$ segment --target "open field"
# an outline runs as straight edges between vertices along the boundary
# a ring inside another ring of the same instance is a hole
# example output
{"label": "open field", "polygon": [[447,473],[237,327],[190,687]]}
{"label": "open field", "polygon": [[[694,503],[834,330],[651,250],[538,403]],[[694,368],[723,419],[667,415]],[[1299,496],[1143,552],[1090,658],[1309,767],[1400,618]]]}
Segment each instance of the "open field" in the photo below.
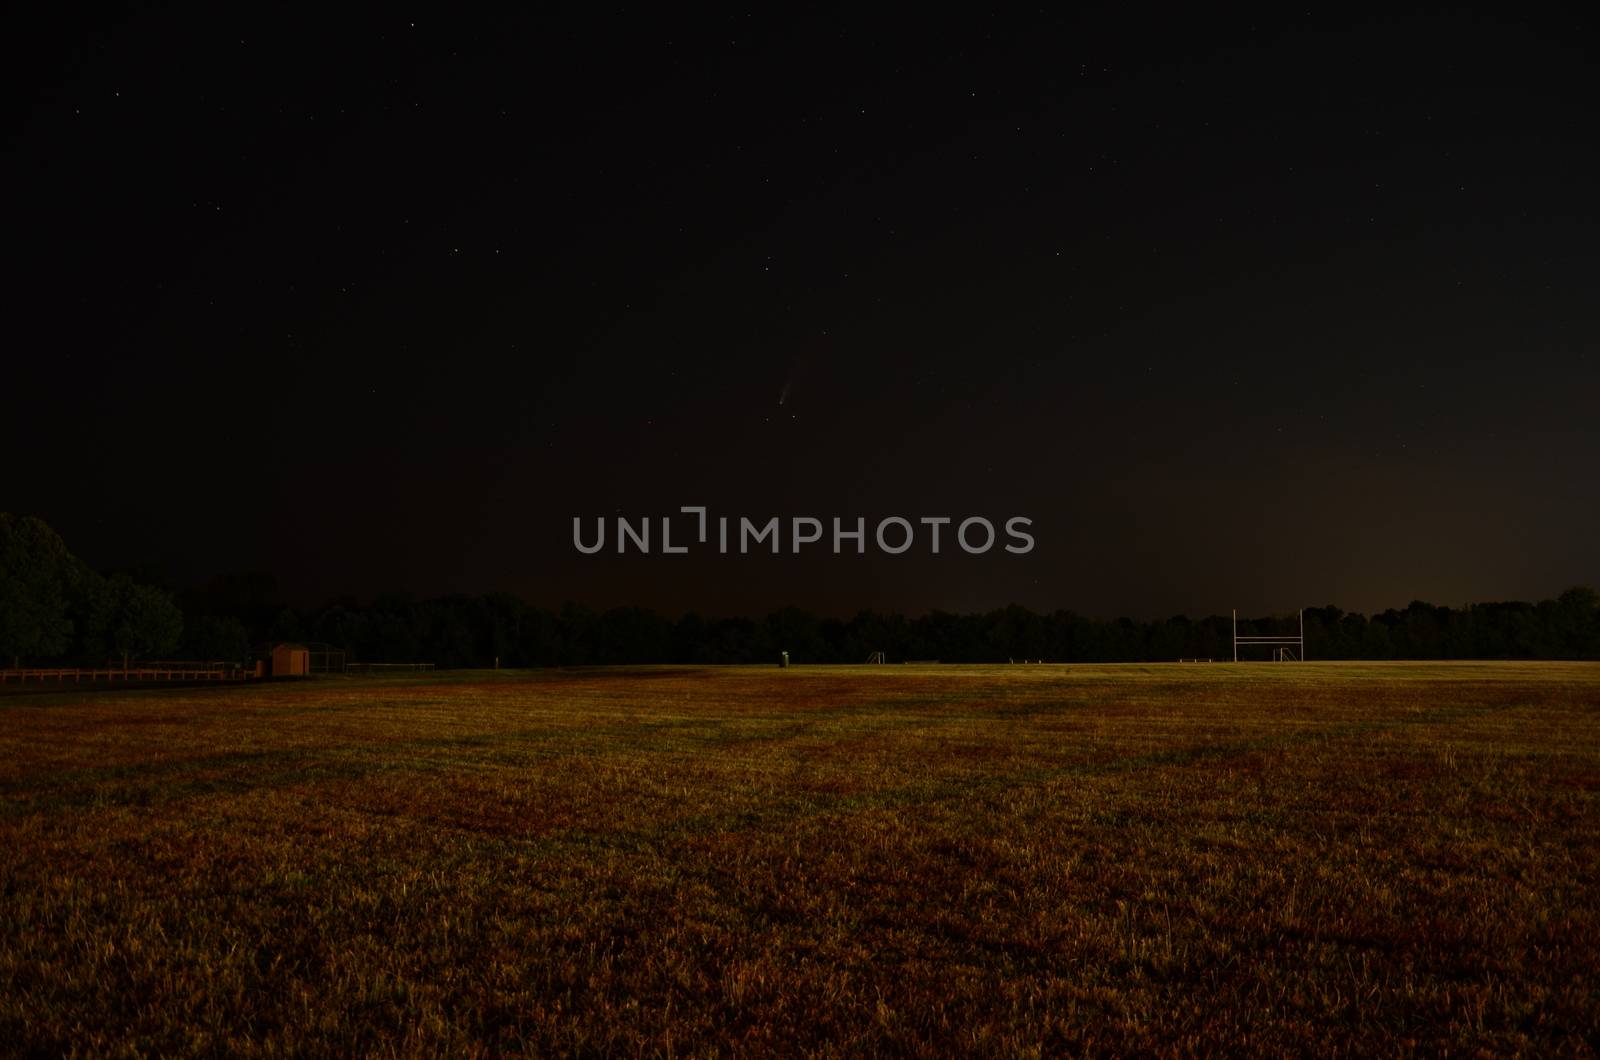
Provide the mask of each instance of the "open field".
{"label": "open field", "polygon": [[0,704],[0,1048],[39,1053],[488,1052],[753,1053],[1502,1052],[1592,1055],[1600,1043],[1600,664],[1318,664],[646,670],[440,674],[201,689],[14,697]]}

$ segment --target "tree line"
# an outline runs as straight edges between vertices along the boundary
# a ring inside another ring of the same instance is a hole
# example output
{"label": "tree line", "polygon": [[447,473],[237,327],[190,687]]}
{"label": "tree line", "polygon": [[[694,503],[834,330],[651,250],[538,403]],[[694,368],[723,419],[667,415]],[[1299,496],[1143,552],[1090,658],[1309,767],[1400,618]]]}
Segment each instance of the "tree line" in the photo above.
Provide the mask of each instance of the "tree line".
{"label": "tree line", "polygon": [[[571,602],[550,610],[506,593],[421,599],[385,594],[365,604],[346,598],[310,610],[288,607],[270,573],[222,576],[197,589],[171,594],[124,574],[98,575],[71,555],[54,531],[38,520],[0,514],[0,659],[100,664],[109,658],[181,655],[193,659],[247,661],[259,644],[283,641],[325,643],[363,662],[431,662],[440,667],[603,665],[633,663],[768,663],[786,651],[796,662],[859,663],[880,650],[890,661],[999,662],[1022,658],[1058,662],[1169,661],[1180,658],[1232,658],[1230,617],[1097,620],[1062,609],[1043,615],[1016,605],[982,613],[905,615],[864,611],[846,620],[786,607],[759,618],[710,618],[691,613],[674,619],[637,606],[598,610]],[[1329,606],[1304,611],[1307,656],[1313,659],[1600,659],[1600,595],[1581,586],[1546,601],[1483,603],[1454,608],[1418,602],[1369,616]],[[1295,631],[1293,615],[1243,621],[1239,632],[1265,634]]]}
{"label": "tree line", "polygon": [[167,593],[122,573],[102,576],[70,553],[57,533],[41,520],[0,512],[0,660],[18,666],[24,659],[100,663],[119,656],[125,665],[130,658],[163,654],[179,646],[184,630],[184,616]]}
{"label": "tree line", "polygon": [[[599,611],[572,602],[553,610],[532,606],[507,593],[414,600],[399,596],[382,597],[363,608],[348,600],[309,612],[281,610],[270,624],[270,638],[320,641],[341,646],[366,661],[430,661],[440,666],[554,666],[641,663],[767,663],[786,651],[797,662],[860,663],[879,650],[892,662],[911,660],[976,663],[1031,659],[1053,662],[1170,661],[1181,658],[1232,659],[1232,630],[1230,617],[1095,620],[1063,609],[1043,615],[1016,605],[981,613],[959,614],[936,611],[915,617],[866,611],[847,619],[821,617],[797,608],[783,608],[760,618],[707,618],[693,613],[674,619],[643,608],[622,607]],[[1457,609],[1419,602],[1368,617],[1329,606],[1305,610],[1306,652],[1311,659],[1600,659],[1600,600],[1591,589],[1574,588],[1553,601],[1476,604]],[[1296,630],[1294,615],[1240,622],[1240,633],[1282,633]],[[1258,649],[1247,657],[1266,658],[1266,649]]]}

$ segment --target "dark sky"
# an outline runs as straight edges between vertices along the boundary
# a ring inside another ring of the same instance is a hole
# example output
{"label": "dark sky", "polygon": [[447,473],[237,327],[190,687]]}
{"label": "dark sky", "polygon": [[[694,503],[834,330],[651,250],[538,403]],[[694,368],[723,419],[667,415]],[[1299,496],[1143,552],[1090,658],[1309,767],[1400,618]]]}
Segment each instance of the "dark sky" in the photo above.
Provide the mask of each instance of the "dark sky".
{"label": "dark sky", "polygon": [[[531,600],[755,614],[790,602],[822,611],[1067,607],[1097,616],[1280,610],[1332,602],[1350,609],[1547,596],[1600,578],[1597,145],[1589,23],[1436,14],[1365,22],[1298,10],[1273,21],[1157,13],[882,17],[574,8],[494,21],[416,7],[361,20],[220,7],[27,16],[4,33],[7,292],[0,509],[42,516],[95,566],[149,565],[179,586],[266,567],[305,605],[343,594],[511,590]],[[827,542],[795,556],[577,554],[572,518],[662,516],[694,503],[731,518],[1031,517],[1032,553],[833,556]]]}

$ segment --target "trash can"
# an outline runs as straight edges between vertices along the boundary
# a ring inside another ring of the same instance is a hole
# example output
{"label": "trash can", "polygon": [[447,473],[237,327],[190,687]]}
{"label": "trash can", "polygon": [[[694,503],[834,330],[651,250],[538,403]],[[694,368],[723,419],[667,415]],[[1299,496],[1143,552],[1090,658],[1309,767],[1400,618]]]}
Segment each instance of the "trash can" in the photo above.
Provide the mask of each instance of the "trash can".
{"label": "trash can", "polygon": [[788,668],[789,664],[789,654],[786,650],[780,653],[779,668]]}

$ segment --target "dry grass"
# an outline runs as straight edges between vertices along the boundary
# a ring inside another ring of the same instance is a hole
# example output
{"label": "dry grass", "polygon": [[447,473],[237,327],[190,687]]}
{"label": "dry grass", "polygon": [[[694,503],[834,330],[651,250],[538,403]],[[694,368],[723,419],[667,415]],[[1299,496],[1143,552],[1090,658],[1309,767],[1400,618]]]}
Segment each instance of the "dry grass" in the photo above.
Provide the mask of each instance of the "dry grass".
{"label": "dry grass", "polygon": [[1464,1052],[1592,1054],[1600,1037],[1600,666],[1577,664],[1308,664],[1296,666],[716,669],[482,674],[0,700],[0,1047],[35,1053],[793,1053]]}

